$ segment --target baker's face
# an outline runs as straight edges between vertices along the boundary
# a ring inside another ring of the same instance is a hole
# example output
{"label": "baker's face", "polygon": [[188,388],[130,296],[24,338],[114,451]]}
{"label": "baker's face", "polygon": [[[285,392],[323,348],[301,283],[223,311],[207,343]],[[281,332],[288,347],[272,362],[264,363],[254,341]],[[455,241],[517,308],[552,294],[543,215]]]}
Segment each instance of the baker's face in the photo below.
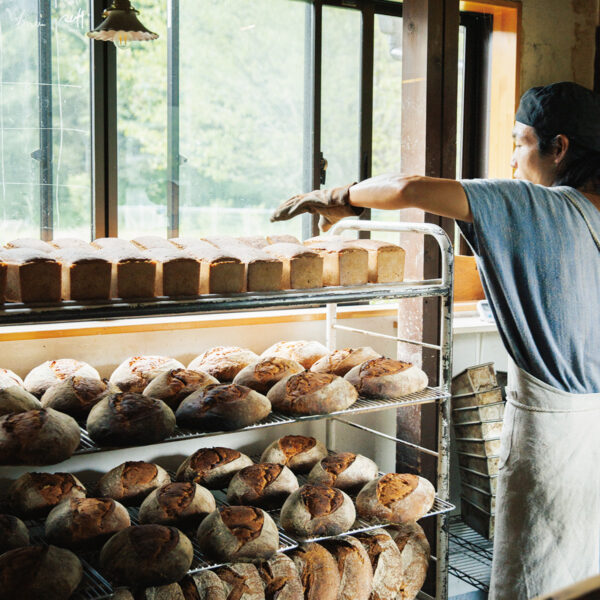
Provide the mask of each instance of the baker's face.
{"label": "baker's face", "polygon": [[515,178],[547,186],[551,186],[555,179],[556,169],[552,155],[545,156],[540,153],[538,146],[538,139],[534,128],[517,121],[513,129],[514,150],[510,164],[514,171]]}

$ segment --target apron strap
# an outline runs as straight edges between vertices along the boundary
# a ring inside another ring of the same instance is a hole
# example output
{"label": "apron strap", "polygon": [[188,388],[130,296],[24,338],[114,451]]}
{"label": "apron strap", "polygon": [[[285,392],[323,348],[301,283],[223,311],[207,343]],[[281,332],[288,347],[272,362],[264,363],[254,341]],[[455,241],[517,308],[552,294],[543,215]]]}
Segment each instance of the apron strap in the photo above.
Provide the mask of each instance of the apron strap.
{"label": "apron strap", "polygon": [[598,235],[592,226],[585,213],[578,199],[576,198],[568,192],[565,191],[564,193],[571,202],[576,209],[581,215],[585,222],[595,243],[600,251],[600,240]]}

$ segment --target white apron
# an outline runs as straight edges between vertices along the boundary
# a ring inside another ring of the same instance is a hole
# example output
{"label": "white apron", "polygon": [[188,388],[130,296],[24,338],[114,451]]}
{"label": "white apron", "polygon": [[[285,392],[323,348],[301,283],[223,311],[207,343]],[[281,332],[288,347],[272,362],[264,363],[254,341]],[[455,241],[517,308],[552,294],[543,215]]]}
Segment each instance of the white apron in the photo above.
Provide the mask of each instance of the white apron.
{"label": "white apron", "polygon": [[600,394],[574,394],[556,389],[525,372],[509,361],[507,398],[501,442],[493,561],[489,600],[528,600],[540,594],[550,593],[599,572],[600,507]]}

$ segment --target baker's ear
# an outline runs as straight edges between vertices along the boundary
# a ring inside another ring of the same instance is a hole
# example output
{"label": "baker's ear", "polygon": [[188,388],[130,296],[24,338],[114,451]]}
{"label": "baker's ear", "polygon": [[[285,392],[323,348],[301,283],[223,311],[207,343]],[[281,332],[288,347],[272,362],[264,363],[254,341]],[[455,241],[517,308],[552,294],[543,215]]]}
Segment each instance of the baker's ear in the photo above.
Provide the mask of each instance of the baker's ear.
{"label": "baker's ear", "polygon": [[568,137],[563,134],[558,134],[553,140],[553,150],[554,162],[557,166],[563,160],[568,150],[569,146],[569,141]]}

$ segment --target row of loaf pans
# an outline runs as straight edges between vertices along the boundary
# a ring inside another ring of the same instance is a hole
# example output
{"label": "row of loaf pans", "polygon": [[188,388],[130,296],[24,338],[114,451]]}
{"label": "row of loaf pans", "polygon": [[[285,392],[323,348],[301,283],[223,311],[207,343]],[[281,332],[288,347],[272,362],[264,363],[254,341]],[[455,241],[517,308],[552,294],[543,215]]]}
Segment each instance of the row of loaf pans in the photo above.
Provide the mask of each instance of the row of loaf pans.
{"label": "row of loaf pans", "polygon": [[491,390],[498,387],[498,383],[494,367],[494,363],[490,362],[469,367],[454,377],[452,381],[452,395],[455,397],[461,397]]}

